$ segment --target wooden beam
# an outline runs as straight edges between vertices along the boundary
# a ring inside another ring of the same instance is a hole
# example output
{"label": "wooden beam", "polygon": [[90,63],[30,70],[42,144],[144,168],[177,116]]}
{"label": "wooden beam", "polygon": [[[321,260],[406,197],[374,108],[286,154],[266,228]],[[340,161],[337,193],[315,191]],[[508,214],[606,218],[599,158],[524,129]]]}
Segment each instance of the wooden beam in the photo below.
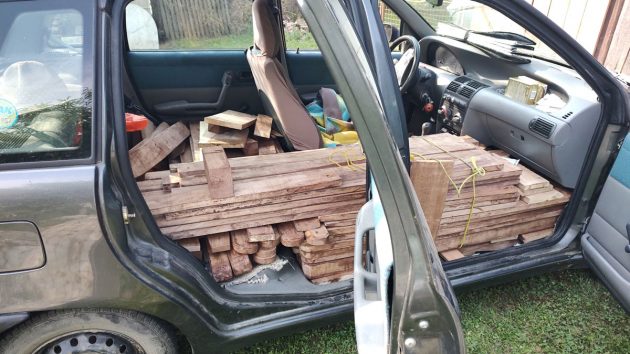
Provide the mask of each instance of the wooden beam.
{"label": "wooden beam", "polygon": [[256,118],[256,122],[254,130],[254,135],[260,137],[266,138],[270,138],[271,135],[273,118],[265,115],[258,115]]}
{"label": "wooden beam", "polygon": [[257,121],[257,117],[252,115],[230,110],[228,110],[221,113],[210,116],[204,118],[204,121],[210,125],[219,126],[238,130],[242,130],[247,128],[253,125]]}
{"label": "wooden beam", "polygon": [[210,198],[228,198],[234,196],[234,187],[232,177],[232,171],[226,155],[222,147],[207,147],[202,149],[208,189]]}
{"label": "wooden beam", "polygon": [[188,128],[183,123],[179,122],[162,131],[153,135],[136,146],[129,151],[129,157],[134,177],[139,177],[148,171],[164,159],[190,135]]}

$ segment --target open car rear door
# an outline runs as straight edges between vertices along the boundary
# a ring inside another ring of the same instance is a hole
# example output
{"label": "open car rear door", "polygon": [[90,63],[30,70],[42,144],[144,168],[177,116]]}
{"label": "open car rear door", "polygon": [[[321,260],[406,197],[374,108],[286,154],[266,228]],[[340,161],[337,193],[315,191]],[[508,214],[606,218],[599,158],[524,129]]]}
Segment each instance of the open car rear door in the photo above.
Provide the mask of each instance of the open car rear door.
{"label": "open car rear door", "polygon": [[[379,56],[390,55],[385,36],[374,32],[378,20],[371,6],[362,6],[371,3],[355,0],[351,9],[345,6],[350,2],[339,0],[305,0],[298,3],[350,112],[368,162],[371,179],[370,200],[359,214],[356,235],[355,309],[358,347],[360,353],[460,353],[465,351],[461,326],[456,309],[456,301],[442,267],[398,146],[392,136],[402,133],[390,131],[394,125],[387,122],[403,119],[404,112],[397,108],[396,100],[383,98],[401,96],[394,74],[393,63],[386,62],[376,65],[373,59],[377,54],[369,55],[356,30],[360,27],[363,40],[370,40],[372,51],[383,51]],[[356,21],[361,18],[361,24],[352,23],[349,12]]]}
{"label": "open car rear door", "polygon": [[622,145],[612,169],[605,183],[586,231],[582,236],[581,240],[584,256],[594,270],[626,310],[630,312],[630,207],[630,146],[630,140],[627,135]]}

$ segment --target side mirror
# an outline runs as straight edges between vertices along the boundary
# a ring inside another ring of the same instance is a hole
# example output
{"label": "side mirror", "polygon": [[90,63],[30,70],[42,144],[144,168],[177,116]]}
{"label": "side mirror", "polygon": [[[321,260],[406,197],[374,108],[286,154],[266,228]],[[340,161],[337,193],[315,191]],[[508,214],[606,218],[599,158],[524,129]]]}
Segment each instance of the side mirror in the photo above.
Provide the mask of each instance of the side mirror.
{"label": "side mirror", "polygon": [[443,2],[443,0],[427,0],[425,1],[433,6],[442,6]]}
{"label": "side mirror", "polygon": [[390,43],[394,41],[396,39],[400,37],[400,32],[399,28],[389,24],[384,24],[385,33],[387,38]]}

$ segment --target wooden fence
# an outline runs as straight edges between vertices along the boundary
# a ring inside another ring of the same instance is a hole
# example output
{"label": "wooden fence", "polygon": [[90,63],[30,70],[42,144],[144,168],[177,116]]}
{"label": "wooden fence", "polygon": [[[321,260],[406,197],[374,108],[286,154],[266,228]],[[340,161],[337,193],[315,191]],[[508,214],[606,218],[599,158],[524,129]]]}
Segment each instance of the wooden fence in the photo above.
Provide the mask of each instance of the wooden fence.
{"label": "wooden fence", "polygon": [[251,2],[244,0],[151,0],[151,6],[161,42],[182,39],[189,39],[212,38],[228,35],[241,33],[251,28]]}

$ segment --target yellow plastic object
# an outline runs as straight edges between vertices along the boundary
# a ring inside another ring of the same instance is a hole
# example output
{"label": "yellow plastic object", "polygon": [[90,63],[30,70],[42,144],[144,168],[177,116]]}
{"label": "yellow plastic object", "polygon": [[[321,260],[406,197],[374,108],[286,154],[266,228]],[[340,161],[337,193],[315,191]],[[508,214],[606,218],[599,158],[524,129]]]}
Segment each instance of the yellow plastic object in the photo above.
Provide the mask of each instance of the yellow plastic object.
{"label": "yellow plastic object", "polygon": [[343,145],[347,145],[357,143],[359,140],[358,135],[356,131],[344,131],[333,134],[332,135],[332,140],[337,143]]}

